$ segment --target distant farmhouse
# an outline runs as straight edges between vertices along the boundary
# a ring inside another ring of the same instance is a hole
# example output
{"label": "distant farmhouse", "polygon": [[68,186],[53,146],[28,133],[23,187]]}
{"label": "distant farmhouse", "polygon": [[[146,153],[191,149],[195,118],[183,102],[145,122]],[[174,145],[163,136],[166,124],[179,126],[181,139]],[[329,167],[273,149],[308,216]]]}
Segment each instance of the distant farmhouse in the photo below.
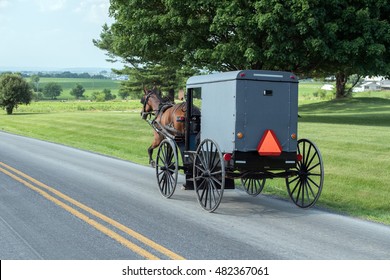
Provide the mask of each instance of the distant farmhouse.
{"label": "distant farmhouse", "polygon": [[381,89],[384,90],[390,90],[390,80],[382,80],[381,83]]}
{"label": "distant farmhouse", "polygon": [[358,86],[356,86],[353,90],[353,92],[376,91],[385,90],[390,90],[390,80],[383,79],[385,78],[383,77],[365,77],[364,81]]}

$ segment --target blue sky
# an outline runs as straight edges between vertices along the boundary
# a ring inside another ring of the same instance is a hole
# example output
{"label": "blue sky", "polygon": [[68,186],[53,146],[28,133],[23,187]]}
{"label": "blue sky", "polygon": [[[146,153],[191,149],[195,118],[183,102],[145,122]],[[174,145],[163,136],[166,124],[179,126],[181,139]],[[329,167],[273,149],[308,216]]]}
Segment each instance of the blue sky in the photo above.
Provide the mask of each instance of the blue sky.
{"label": "blue sky", "polygon": [[104,23],[111,23],[112,19],[108,17],[109,0],[0,0],[0,71],[6,67],[49,68],[99,67],[108,68],[120,68],[120,65],[107,62],[105,52],[93,46],[92,39],[98,39]]}

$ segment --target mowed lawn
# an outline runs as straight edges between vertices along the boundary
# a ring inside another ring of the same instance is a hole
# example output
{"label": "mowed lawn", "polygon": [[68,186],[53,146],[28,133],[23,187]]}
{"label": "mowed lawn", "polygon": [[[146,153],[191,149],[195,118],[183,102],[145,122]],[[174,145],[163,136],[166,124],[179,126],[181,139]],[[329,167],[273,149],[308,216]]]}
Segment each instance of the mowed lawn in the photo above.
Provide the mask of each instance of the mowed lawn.
{"label": "mowed lawn", "polygon": [[[316,206],[374,221],[390,224],[390,99],[377,97],[358,97],[342,100],[300,102],[299,138],[308,138],[316,143],[322,154],[325,167],[325,179],[323,192]],[[61,109],[54,109],[50,102],[40,102],[27,106],[20,106],[14,115],[7,116],[4,112],[0,112],[0,126],[1,130],[64,144],[113,156],[146,165],[148,160],[146,151],[152,140],[153,132],[147,123],[140,118],[139,112],[141,105],[138,100],[125,102],[103,102],[101,105],[90,103],[93,109],[84,108],[79,110],[77,102],[61,103]],[[283,179],[267,180],[264,192],[269,195],[276,195],[289,200],[285,184]],[[102,105],[106,109],[98,109]]]}

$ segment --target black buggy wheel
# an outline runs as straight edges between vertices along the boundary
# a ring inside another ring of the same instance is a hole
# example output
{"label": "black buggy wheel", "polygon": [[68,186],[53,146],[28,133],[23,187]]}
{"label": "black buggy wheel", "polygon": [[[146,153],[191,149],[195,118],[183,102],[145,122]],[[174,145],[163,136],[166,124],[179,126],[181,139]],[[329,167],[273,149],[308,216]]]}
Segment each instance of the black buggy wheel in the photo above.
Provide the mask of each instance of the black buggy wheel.
{"label": "black buggy wheel", "polygon": [[157,154],[156,161],[156,173],[158,185],[160,192],[164,197],[169,198],[173,195],[177,184],[178,170],[178,162],[177,149],[175,144],[172,140],[168,139],[164,139],[160,144]]}
{"label": "black buggy wheel", "polygon": [[252,196],[256,196],[260,194],[264,187],[266,181],[265,177],[264,179],[257,179],[245,177],[243,177],[242,179],[241,177],[241,182],[244,187],[244,188],[247,193],[248,194]]}
{"label": "black buggy wheel", "polygon": [[297,146],[297,154],[301,159],[297,161],[297,163],[294,176],[285,179],[289,195],[294,203],[301,208],[308,208],[314,205],[318,199],[321,193],[323,185],[324,175],[323,164],[322,157],[318,148],[314,143],[306,139],[299,139]]}
{"label": "black buggy wheel", "polygon": [[213,141],[209,139],[204,139],[198,147],[194,158],[193,169],[194,187],[197,195],[198,201],[205,210],[212,212],[216,210],[221,202],[225,185],[225,172],[224,161],[219,146]]}

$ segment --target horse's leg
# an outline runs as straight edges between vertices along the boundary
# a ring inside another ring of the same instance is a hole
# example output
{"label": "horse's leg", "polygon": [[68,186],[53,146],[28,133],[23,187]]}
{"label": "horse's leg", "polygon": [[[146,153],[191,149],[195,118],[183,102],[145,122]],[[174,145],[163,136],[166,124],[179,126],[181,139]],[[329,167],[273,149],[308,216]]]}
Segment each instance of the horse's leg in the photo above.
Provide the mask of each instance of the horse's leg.
{"label": "horse's leg", "polygon": [[152,144],[148,149],[149,160],[149,164],[153,166],[151,167],[154,167],[154,163],[153,159],[152,155],[153,157],[153,151],[154,147],[153,149]]}
{"label": "horse's leg", "polygon": [[157,147],[159,146],[163,139],[163,137],[159,134],[156,132],[154,132],[154,140],[149,148],[148,147],[149,162],[152,167],[155,167],[155,161],[153,159],[153,150]]}

